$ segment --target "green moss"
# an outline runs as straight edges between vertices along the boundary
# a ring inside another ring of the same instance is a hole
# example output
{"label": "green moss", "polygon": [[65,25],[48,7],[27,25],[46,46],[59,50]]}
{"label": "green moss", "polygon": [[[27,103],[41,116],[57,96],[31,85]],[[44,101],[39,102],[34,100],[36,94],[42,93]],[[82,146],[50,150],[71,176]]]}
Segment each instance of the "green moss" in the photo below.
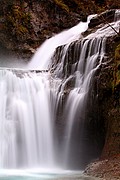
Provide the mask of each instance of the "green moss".
{"label": "green moss", "polygon": [[120,68],[119,70],[120,64],[120,44],[118,44],[115,50],[115,62],[114,75],[114,87],[118,86],[120,83]]}
{"label": "green moss", "polygon": [[119,9],[120,7],[120,2],[117,1],[119,0],[114,0],[114,3],[113,0],[110,0],[102,2],[94,0],[90,1],[82,0],[68,0],[70,1],[66,0],[52,0],[57,4],[65,10],[67,11],[70,10],[68,11],[73,11],[79,13],[81,12],[79,11],[81,11],[87,14],[94,13],[100,13],[108,9],[112,9],[114,8]]}
{"label": "green moss", "polygon": [[120,44],[119,44],[116,49],[115,52],[115,59],[116,61],[120,61]]}
{"label": "green moss", "polygon": [[54,0],[57,5],[58,5],[64,10],[68,12],[69,12],[69,7],[65,4],[63,0]]}
{"label": "green moss", "polygon": [[22,38],[27,34],[25,33],[29,33],[31,27],[30,22],[30,18],[31,20],[30,14],[24,11],[21,7],[16,5],[12,5],[9,10],[9,11],[6,15],[6,21],[5,26],[7,31],[8,29],[12,30],[8,33],[10,33],[10,35],[15,35],[13,36],[19,39]]}

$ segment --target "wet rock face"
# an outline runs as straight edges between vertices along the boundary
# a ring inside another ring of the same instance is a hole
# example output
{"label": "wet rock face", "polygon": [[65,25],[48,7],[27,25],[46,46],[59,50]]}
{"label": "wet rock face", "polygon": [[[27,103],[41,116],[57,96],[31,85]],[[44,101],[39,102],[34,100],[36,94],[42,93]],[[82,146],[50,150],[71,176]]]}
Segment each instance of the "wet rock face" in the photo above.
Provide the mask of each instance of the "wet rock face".
{"label": "wet rock face", "polygon": [[120,40],[118,40],[118,35],[117,37],[109,38],[107,42],[106,49],[107,54],[109,62],[106,66],[107,67],[102,67],[99,79],[98,79],[99,99],[100,106],[102,110],[105,121],[106,127],[106,138],[105,143],[102,154],[101,158],[108,158],[111,156],[113,156],[120,153],[120,115],[119,117],[120,111],[120,81],[118,63],[119,65],[120,60],[116,59],[116,50],[117,50],[120,43]]}
{"label": "wet rock face", "polygon": [[94,89],[98,91],[98,99],[99,109],[102,114],[103,122],[104,120],[105,130],[105,141],[100,159],[100,160],[90,164],[86,169],[85,172],[86,174],[107,179],[119,179],[120,175],[120,122],[120,75],[119,77],[120,72],[119,68],[120,58],[120,53],[119,48],[120,44],[120,40],[119,36],[114,37],[108,38],[106,46],[106,55],[107,57],[106,62],[109,62],[107,63],[102,65],[100,72],[96,75],[95,80]]}
{"label": "wet rock face", "polygon": [[109,10],[105,11],[104,13],[102,13],[96,17],[95,17],[92,19],[91,20],[89,26],[89,28],[94,28],[94,27],[103,23],[104,24],[108,23],[113,22],[114,18],[115,10]]}

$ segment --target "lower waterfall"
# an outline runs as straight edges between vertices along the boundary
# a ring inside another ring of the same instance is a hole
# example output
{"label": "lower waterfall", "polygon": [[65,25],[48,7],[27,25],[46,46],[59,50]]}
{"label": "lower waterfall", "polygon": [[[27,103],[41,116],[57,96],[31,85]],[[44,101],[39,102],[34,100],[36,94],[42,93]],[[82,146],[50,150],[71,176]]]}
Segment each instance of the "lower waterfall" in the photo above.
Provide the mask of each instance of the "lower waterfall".
{"label": "lower waterfall", "polygon": [[47,78],[45,74],[41,74],[38,76],[33,73],[25,73],[20,77],[16,75],[13,71],[3,70],[0,73],[0,91],[1,95],[0,114],[0,159],[1,159],[0,163],[0,167],[5,168],[17,168],[21,167],[28,168],[35,166],[35,167],[47,165],[53,166],[51,165],[54,164],[54,159],[53,154],[54,156],[53,145],[53,123],[52,110],[53,104],[49,101],[51,101],[51,92]]}
{"label": "lower waterfall", "polygon": [[[90,102],[90,94],[94,75],[101,65],[105,56],[106,38],[116,33],[110,27],[106,25],[95,32],[83,38],[81,33],[87,30],[88,24],[90,21],[89,19],[85,27],[75,38],[75,36],[66,43],[62,42],[53,48],[47,58],[50,62],[46,62],[47,66],[42,70],[46,70],[49,66],[48,72],[32,70],[17,70],[4,68],[0,70],[0,96],[1,94],[0,103],[0,169],[43,168],[50,168],[59,167],[65,169],[79,169],[81,168],[93,159],[97,157],[99,153],[94,152],[95,148],[91,148],[91,145],[87,138],[87,131],[84,137],[85,129],[85,123],[87,120],[89,112],[88,109]],[[116,31],[119,31],[119,26],[120,20],[112,23],[112,25]],[[54,44],[55,38],[49,41]],[[48,50],[48,43],[47,45],[45,54]],[[86,150],[90,148],[90,152]]]}

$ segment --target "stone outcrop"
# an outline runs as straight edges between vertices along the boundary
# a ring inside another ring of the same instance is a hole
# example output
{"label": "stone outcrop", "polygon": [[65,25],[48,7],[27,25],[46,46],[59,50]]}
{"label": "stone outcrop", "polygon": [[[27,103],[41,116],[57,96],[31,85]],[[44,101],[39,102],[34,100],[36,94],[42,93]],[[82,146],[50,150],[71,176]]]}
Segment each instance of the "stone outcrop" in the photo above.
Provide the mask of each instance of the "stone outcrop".
{"label": "stone outcrop", "polygon": [[87,175],[91,175],[98,178],[98,177],[102,180],[102,179],[105,180],[118,180],[120,177],[120,155],[116,155],[118,156],[115,156],[111,158],[111,157],[108,159],[97,161],[93,163],[92,163],[86,168],[85,173],[87,173]]}
{"label": "stone outcrop", "polygon": [[85,172],[86,174],[107,179],[118,179],[120,176],[120,165],[119,161],[120,155],[120,67],[119,69],[120,63],[120,35],[119,33],[112,37],[111,37],[107,39],[106,50],[106,55],[107,59],[103,63],[100,69],[100,71],[97,75],[96,74],[94,87],[96,92],[96,96],[98,93],[98,102],[99,110],[102,115],[102,120],[104,121],[105,135],[105,141],[101,155],[98,161],[92,163],[86,168]]}

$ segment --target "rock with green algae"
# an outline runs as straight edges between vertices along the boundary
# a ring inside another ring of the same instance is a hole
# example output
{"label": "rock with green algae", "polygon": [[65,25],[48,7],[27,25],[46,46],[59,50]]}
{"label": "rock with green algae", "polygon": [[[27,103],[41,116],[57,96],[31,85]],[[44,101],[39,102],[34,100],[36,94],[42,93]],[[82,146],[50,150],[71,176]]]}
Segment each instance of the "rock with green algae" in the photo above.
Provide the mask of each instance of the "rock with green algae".
{"label": "rock with green algae", "polygon": [[116,88],[120,86],[120,44],[116,47],[115,52],[115,74],[114,81],[114,85]]}

